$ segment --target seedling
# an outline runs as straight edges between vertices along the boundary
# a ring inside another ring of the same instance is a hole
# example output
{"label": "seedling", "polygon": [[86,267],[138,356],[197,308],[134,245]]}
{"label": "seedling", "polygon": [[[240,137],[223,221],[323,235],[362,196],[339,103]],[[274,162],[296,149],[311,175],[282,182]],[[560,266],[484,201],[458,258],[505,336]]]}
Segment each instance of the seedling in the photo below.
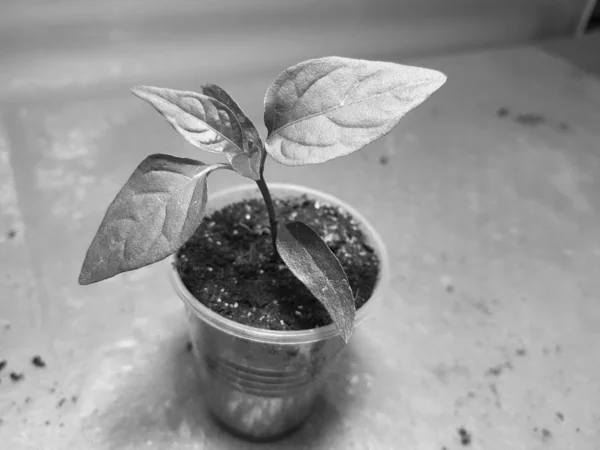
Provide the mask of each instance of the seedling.
{"label": "seedling", "polygon": [[301,222],[279,223],[264,175],[267,154],[280,164],[295,166],[322,163],[354,152],[390,132],[400,119],[444,84],[446,77],[438,71],[386,62],[377,62],[336,57],[326,57],[306,61],[286,69],[271,84],[266,93],[264,119],[268,134],[264,143],[254,125],[230,96],[220,87],[211,84],[203,85],[198,93],[145,86],[134,87],[133,94],[151,104],[187,142],[205,151],[224,154],[228,162],[209,165],[200,161],[163,154],[152,154],[138,166],[110,205],[87,252],[79,278],[79,284],[87,285],[157,262],[174,253],[191,238],[204,217],[207,201],[207,177],[215,170],[228,169],[256,182],[264,199],[268,213],[273,250],[294,274],[324,306],[346,342],[352,334],[355,312],[354,298],[346,275],[339,261],[326,244],[311,228]]}

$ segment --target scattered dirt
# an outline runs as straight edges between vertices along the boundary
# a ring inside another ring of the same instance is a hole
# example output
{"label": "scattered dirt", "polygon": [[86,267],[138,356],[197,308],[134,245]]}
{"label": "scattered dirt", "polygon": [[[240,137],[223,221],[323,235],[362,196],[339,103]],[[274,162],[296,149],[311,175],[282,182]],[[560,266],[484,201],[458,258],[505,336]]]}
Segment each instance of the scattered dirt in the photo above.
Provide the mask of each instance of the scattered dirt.
{"label": "scattered dirt", "polygon": [[504,371],[513,369],[513,364],[508,361],[506,361],[506,362],[490,368],[486,371],[486,375],[495,376],[500,376]]}
{"label": "scattered dirt", "polygon": [[71,398],[72,403],[77,403],[77,402],[79,398],[77,395],[73,395]]}
{"label": "scattered dirt", "polygon": [[473,306],[484,314],[488,316],[492,316],[492,312],[488,304],[483,300],[475,302]]}
{"label": "scattered dirt", "polygon": [[453,293],[454,291],[455,290],[453,285],[449,284],[448,284],[445,289],[447,293]]}
{"label": "scattered dirt", "polygon": [[500,107],[496,112],[497,116],[500,117],[507,117],[509,114],[509,109],[505,107]]}
{"label": "scattered dirt", "polygon": [[67,399],[63,397],[64,398],[61,398],[57,404],[56,408],[60,408],[66,403]]}
{"label": "scattered dirt", "polygon": [[525,356],[526,354],[526,349],[522,348],[518,348],[520,349],[517,349],[515,353],[516,353],[517,356]]}
{"label": "scattered dirt", "polygon": [[11,380],[14,382],[18,382],[25,378],[23,373],[11,372],[10,375]]}
{"label": "scattered dirt", "polygon": [[380,157],[379,161],[381,165],[387,165],[389,162],[389,158],[385,155],[384,155]]}
{"label": "scattered dirt", "polygon": [[471,444],[472,440],[472,435],[463,427],[462,427],[457,430],[460,440],[461,444],[464,446],[468,446]]}
{"label": "scattered dirt", "polygon": [[15,230],[9,230],[9,232],[7,234],[8,239],[12,239],[16,237],[17,233]]}
{"label": "scattered dirt", "polygon": [[[541,125],[548,124],[548,119],[542,115],[535,113],[521,113],[513,116],[513,120],[517,123],[523,126],[536,127]],[[570,124],[564,121],[561,121],[552,125],[560,132],[568,132],[571,128]],[[506,107],[501,107],[496,110],[497,117],[501,118],[505,118],[509,116],[512,112]]]}
{"label": "scattered dirt", "polygon": [[564,122],[560,122],[558,126],[559,130],[564,131],[569,131],[570,129],[570,125],[568,123]]}
{"label": "scattered dirt", "polygon": [[0,371],[1,371],[6,367],[7,361],[5,360],[1,360],[0,363]]}
{"label": "scattered dirt", "polygon": [[193,348],[192,342],[188,341],[186,345],[186,349],[188,352],[192,352]]}
{"label": "scattered dirt", "polygon": [[500,394],[495,384],[493,383],[492,383],[488,386],[494,397],[495,405],[498,409],[502,409],[502,404]]}
{"label": "scattered dirt", "polygon": [[[230,205],[206,218],[195,234],[178,252],[175,264],[184,284],[195,297],[210,309],[227,318],[246,325],[273,330],[291,330],[310,329],[330,324],[331,320],[325,309],[310,292],[289,270],[272,249],[267,213],[262,200],[256,199]],[[338,208],[310,200],[305,196],[287,200],[273,199],[279,221],[285,223],[299,220],[311,227],[326,243],[339,260],[347,275],[354,295],[356,308],[360,308],[372,295],[379,273],[379,262],[373,249],[365,243],[364,235],[353,218]]]}
{"label": "scattered dirt", "polygon": [[540,114],[532,113],[524,113],[516,116],[514,121],[524,126],[534,127],[542,124],[546,123],[546,118]]}
{"label": "scattered dirt", "polygon": [[557,413],[556,411],[556,416],[561,422],[564,421],[564,417],[563,412],[562,414],[559,410]]}
{"label": "scattered dirt", "polygon": [[31,361],[34,366],[39,368],[43,368],[46,367],[46,363],[45,362],[40,356],[37,355],[33,357]]}
{"label": "scattered dirt", "polygon": [[552,437],[552,433],[547,428],[543,428],[541,431],[542,437],[543,440],[547,440],[551,438]]}

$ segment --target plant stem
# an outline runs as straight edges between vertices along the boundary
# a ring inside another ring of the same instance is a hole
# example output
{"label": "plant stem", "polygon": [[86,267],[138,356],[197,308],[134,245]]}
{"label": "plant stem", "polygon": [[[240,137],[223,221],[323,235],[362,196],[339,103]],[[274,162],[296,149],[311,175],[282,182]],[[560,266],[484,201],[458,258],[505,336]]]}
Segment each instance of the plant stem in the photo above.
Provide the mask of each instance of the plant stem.
{"label": "plant stem", "polygon": [[278,257],[277,245],[276,247],[277,233],[277,220],[273,203],[270,192],[263,176],[267,153],[263,143],[261,150],[261,158],[259,168],[260,179],[256,181],[257,184],[260,190],[266,205],[268,213],[271,231],[272,244],[274,256]]}
{"label": "plant stem", "polygon": [[277,233],[277,220],[273,203],[270,192],[261,172],[260,179],[256,181],[257,184],[260,190],[266,205],[268,213],[271,231],[271,235],[274,254],[276,255],[278,254],[276,245]]}

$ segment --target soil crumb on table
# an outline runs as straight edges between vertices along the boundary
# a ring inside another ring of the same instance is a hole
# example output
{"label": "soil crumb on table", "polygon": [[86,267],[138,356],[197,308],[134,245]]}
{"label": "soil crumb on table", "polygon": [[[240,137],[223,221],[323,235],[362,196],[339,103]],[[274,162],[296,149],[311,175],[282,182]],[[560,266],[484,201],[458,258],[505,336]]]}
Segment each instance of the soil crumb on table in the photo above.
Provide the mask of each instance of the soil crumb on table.
{"label": "soil crumb on table", "polygon": [[526,126],[533,127],[546,123],[546,118],[540,114],[532,113],[524,113],[516,116],[515,121],[520,124]]}
{"label": "soil crumb on table", "polygon": [[46,367],[46,364],[44,360],[38,355],[37,355],[33,357],[31,362],[35,367],[42,368]]}
{"label": "soil crumb on table", "polygon": [[462,427],[457,430],[459,435],[460,441],[463,446],[467,446],[471,444],[472,440],[472,435],[463,427]]}
{"label": "soil crumb on table", "polygon": [[509,109],[505,107],[501,107],[497,109],[496,113],[498,117],[505,117],[509,115]]}
{"label": "soil crumb on table", "polygon": [[547,440],[550,439],[552,437],[552,433],[547,428],[543,428],[541,431],[543,440]]}
{"label": "soil crumb on table", "polygon": [[10,375],[11,380],[14,382],[18,382],[25,378],[23,373],[11,372]]}
{"label": "soil crumb on table", "polygon": [[505,362],[489,368],[486,372],[486,375],[493,376],[500,376],[504,371],[513,369],[512,363],[508,361]]}

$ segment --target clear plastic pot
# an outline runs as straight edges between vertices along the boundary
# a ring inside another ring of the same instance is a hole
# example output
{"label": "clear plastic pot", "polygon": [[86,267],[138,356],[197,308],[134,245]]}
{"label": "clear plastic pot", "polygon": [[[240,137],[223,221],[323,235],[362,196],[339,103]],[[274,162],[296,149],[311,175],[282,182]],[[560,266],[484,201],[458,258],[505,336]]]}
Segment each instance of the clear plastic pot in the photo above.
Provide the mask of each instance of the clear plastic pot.
{"label": "clear plastic pot", "polygon": [[[273,331],[243,325],[225,318],[206,307],[189,292],[182,282],[175,268],[171,265],[170,273],[174,288],[185,304],[188,316],[196,369],[204,385],[208,407],[220,422],[232,431],[245,437],[259,440],[276,438],[301,425],[309,415],[326,376],[344,348],[344,342],[333,324],[314,329],[297,331]],[[337,205],[351,214],[358,223],[380,260],[379,278],[371,298],[356,312],[355,327],[364,320],[382,299],[382,285],[387,280],[388,260],[382,240],[370,224],[353,208],[336,198],[312,189],[294,185],[273,183],[269,185],[273,198],[287,198],[305,195],[322,203]],[[213,194],[209,200],[207,215],[230,204],[246,199],[261,197],[257,185],[242,185]]]}

